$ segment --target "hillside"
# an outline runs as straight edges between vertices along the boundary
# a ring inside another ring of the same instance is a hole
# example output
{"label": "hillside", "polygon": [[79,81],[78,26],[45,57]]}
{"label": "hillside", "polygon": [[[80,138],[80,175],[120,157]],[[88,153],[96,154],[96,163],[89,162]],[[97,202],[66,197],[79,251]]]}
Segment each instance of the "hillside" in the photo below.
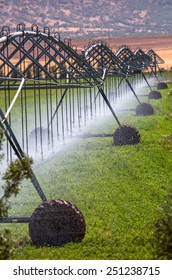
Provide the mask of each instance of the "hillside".
{"label": "hillside", "polygon": [[171,15],[172,7],[172,2],[169,0],[147,0],[143,1],[125,0],[72,0],[39,0],[35,1],[23,0],[9,0],[11,1],[0,0],[0,7],[1,12],[0,23],[1,28],[5,25],[9,26],[12,31],[16,30],[16,27],[18,23],[24,22],[29,29],[32,24],[37,24],[41,30],[45,25],[50,28],[52,32],[59,31],[64,36],[69,36],[72,38],[82,38],[105,37],[141,35],[172,34],[172,19]]}

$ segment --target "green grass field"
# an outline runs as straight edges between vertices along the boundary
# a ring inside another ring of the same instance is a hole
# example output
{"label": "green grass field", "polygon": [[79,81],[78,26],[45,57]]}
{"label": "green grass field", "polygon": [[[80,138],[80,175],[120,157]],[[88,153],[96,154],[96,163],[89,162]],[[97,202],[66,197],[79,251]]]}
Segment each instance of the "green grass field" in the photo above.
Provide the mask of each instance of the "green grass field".
{"label": "green grass field", "polygon": [[[167,90],[162,90],[162,100],[148,100],[146,96],[140,100],[150,102],[155,110],[154,116],[137,117],[133,111],[118,114],[122,124],[130,124],[136,127],[142,136],[139,144],[132,146],[114,146],[112,138],[74,138],[55,155],[49,159],[35,166],[34,170],[48,199],[63,199],[68,200],[80,208],[85,218],[86,224],[86,234],[84,240],[79,243],[70,243],[60,247],[42,247],[38,248],[33,246],[29,237],[27,224],[0,225],[0,229],[9,228],[15,241],[15,248],[13,259],[71,259],[76,260],[81,259],[96,260],[101,259],[136,260],[156,258],[152,242],[152,238],[155,228],[154,224],[161,215],[160,209],[168,192],[172,187],[172,138],[169,137],[172,132],[172,96],[167,94],[172,86],[172,82]],[[34,210],[41,202],[30,182],[24,182],[20,194],[13,200],[10,215],[31,215]],[[118,127],[111,115],[97,122],[88,129],[93,133],[112,133]],[[129,101],[135,107],[136,103],[134,99]]]}

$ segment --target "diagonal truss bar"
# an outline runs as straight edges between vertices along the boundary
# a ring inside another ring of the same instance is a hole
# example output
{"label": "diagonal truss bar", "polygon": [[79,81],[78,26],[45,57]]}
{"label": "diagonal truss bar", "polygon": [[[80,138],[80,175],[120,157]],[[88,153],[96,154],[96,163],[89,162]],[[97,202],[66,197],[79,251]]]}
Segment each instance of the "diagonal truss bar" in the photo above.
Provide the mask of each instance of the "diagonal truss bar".
{"label": "diagonal truss bar", "polygon": [[142,70],[142,66],[139,61],[137,61],[135,56],[134,55],[134,54],[130,49],[128,46],[124,46],[120,48],[116,53],[116,55],[120,61],[122,65],[128,65],[128,67],[132,69],[134,71],[133,74],[136,72],[137,73]]}
{"label": "diagonal truss bar", "polygon": [[[89,84],[91,82],[81,73],[83,72],[79,72],[77,68],[69,61],[69,59],[64,57],[61,53],[62,52],[58,52],[58,51],[49,40],[46,40],[46,42],[56,54],[57,52],[59,56],[73,68],[76,72],[77,73],[81,75]],[[61,64],[59,63],[58,62],[52,55],[48,53],[49,54],[45,54],[48,55],[51,60],[52,61],[53,61],[57,64],[58,64],[59,67],[67,73],[70,77],[71,78],[75,80],[77,83],[78,81],[74,76],[73,74],[72,76],[72,73],[62,66],[62,62]],[[41,47],[41,49],[44,53],[44,48]],[[40,33],[40,37],[43,37],[42,33],[41,35]],[[34,40],[35,41],[33,37],[31,40]]]}
{"label": "diagonal truss bar", "polygon": [[160,64],[164,64],[165,62],[154,50],[150,49],[148,49],[147,51],[146,49],[146,53],[145,51],[146,55],[147,55],[151,58],[152,62],[153,63]]}
{"label": "diagonal truss bar", "polygon": [[[15,67],[18,67],[27,57],[26,53],[25,55],[24,53],[20,60],[16,63]],[[34,62],[32,62],[23,72],[24,75],[27,73],[34,64]],[[32,45],[29,50],[26,51],[30,54],[32,52],[33,52],[36,47],[35,45]],[[25,42],[25,40],[23,40],[22,43],[20,43],[16,49],[20,51],[20,45],[23,46],[24,46]],[[27,41],[26,39],[26,42],[29,41],[29,37],[26,37]],[[12,74],[11,73],[10,71],[8,75]],[[39,40],[40,42],[42,41],[40,40]],[[37,60],[39,59],[37,58],[36,58]]]}
{"label": "diagonal truss bar", "polygon": [[[42,71],[46,73],[46,74],[50,79],[54,80],[55,83],[58,83],[57,79],[54,78],[41,64],[32,56],[21,46],[20,49],[21,52],[26,55],[26,57],[30,59],[30,60],[34,62],[35,65],[39,67]],[[12,45],[16,47],[18,47],[19,44],[16,39],[13,39],[11,42]]]}
{"label": "diagonal truss bar", "polygon": [[[100,82],[102,82],[102,78],[90,65],[86,60],[81,57],[83,56],[78,55],[69,45],[65,45],[62,41],[59,41],[59,45],[64,48],[65,48],[66,55],[67,53],[74,61],[73,66],[71,64],[71,67],[76,66],[75,67],[74,69],[78,71],[76,72],[79,74],[83,71],[85,71],[89,77],[93,79],[94,82],[100,80]],[[51,39],[54,40],[56,39],[52,37]]]}
{"label": "diagonal truss bar", "polygon": [[131,74],[127,67],[122,67],[120,62],[113,52],[109,49],[106,44],[100,43],[96,44],[98,45],[94,45],[85,51],[85,55],[89,62],[92,66],[101,65],[102,65],[102,68],[105,67],[109,70],[108,71],[112,70],[113,72],[114,73],[126,76],[127,75]]}
{"label": "diagonal truss bar", "polygon": [[[135,69],[137,74],[138,69],[139,70],[143,70],[147,68],[148,67],[150,67],[151,71],[153,71],[151,67],[151,63],[150,58],[146,55],[145,57],[145,53],[140,49],[136,49],[138,50],[134,53],[127,47],[122,47],[121,50],[120,48],[116,54],[118,56],[122,63],[125,63],[129,65],[129,67],[133,68],[135,73]],[[152,91],[152,89],[150,85],[143,72],[144,71],[140,71],[141,74],[151,91]],[[126,57],[125,55],[126,53]]]}
{"label": "diagonal truss bar", "polygon": [[25,78],[23,74],[13,65],[3,53],[0,53],[0,57],[3,57],[1,58],[4,62],[5,60],[5,62],[9,67],[13,69],[14,72],[18,73],[18,75],[24,78]]}
{"label": "diagonal truss bar", "polygon": [[[99,44],[95,45],[95,44],[87,50],[86,51],[86,58],[88,55],[88,60],[92,62],[96,57],[96,65],[99,61],[99,54],[101,54],[103,58],[108,57],[108,62],[110,58],[111,64],[116,70],[117,68],[117,71],[118,75],[123,77],[121,80],[119,86],[118,84],[118,89],[121,84],[123,80],[124,77],[125,79],[125,80],[130,89],[133,93],[139,104],[141,103],[139,99],[127,77],[130,73],[131,76],[131,74],[130,70],[126,63],[124,63],[122,64],[115,54],[104,44],[97,43]],[[106,61],[105,60],[105,65],[102,65],[102,67],[107,67]],[[96,96],[96,99],[99,93],[101,93],[100,90],[99,90]],[[132,58],[134,56],[133,52],[132,54]],[[109,70],[108,67],[107,70],[107,71]],[[99,47],[99,49],[96,48]],[[130,52],[129,53],[131,56]]]}

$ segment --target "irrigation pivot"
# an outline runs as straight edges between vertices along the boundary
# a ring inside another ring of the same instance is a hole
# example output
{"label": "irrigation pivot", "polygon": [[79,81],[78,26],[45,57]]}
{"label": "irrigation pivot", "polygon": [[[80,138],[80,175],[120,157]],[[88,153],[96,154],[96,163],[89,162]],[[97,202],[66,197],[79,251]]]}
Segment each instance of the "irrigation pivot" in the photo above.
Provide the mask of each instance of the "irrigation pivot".
{"label": "irrigation pivot", "polygon": [[[113,53],[109,47],[101,41],[90,44],[88,48],[80,54],[76,52],[76,47],[72,47],[70,38],[62,40],[59,33],[50,34],[50,30],[46,26],[41,32],[36,25],[32,25],[31,30],[26,30],[25,24],[18,24],[16,32],[11,33],[9,27],[3,27],[0,33],[0,93],[2,97],[0,101],[0,127],[3,131],[7,140],[5,144],[5,153],[8,163],[17,157],[21,161],[27,155],[32,155],[33,151],[44,157],[46,153],[55,151],[59,142],[74,134],[76,129],[80,129],[82,124],[105,111],[105,107],[110,111],[118,126],[112,137],[115,145],[130,145],[137,144],[140,140],[140,135],[137,129],[130,125],[122,125],[113,108],[113,104],[125,94],[121,89],[122,80],[124,79],[140,105],[142,105],[131,84],[129,79],[135,77],[136,72],[140,74],[143,67],[135,58],[127,64],[124,56],[132,53],[125,51],[122,55],[122,59]],[[42,202],[34,211],[30,217],[6,217],[1,219],[0,223],[29,223],[29,231],[33,244],[40,246],[45,245],[59,246],[69,242],[81,241],[84,237],[86,228],[84,217],[80,210],[67,200],[55,199],[48,201],[32,169],[30,169],[30,179]],[[116,87],[116,93],[111,92]]]}
{"label": "irrigation pivot", "polygon": [[[85,57],[89,62],[98,72],[102,71],[103,67],[107,67],[108,75],[112,75],[114,77],[120,77],[120,80],[117,86],[116,91],[114,94],[116,97],[118,92],[124,80],[128,86],[136,99],[140,105],[136,108],[136,115],[153,115],[153,109],[151,105],[146,103],[142,103],[136,93],[130,81],[131,78],[133,82],[134,77],[141,73],[149,86],[149,84],[146,78],[142,72],[143,67],[137,59],[135,58],[133,53],[128,49],[126,47],[119,50],[116,56],[112,51],[106,43],[102,41],[98,41],[96,42],[90,43],[85,52]],[[130,57],[132,59],[132,63],[128,64],[126,63]],[[139,106],[139,111],[138,109]]]}
{"label": "irrigation pivot", "polygon": [[154,74],[155,75],[157,76],[158,75],[158,71],[157,71],[158,69],[160,74],[161,72],[159,66],[159,64],[164,64],[165,62],[154,50],[150,49],[149,49],[145,51],[145,54],[149,57],[151,65],[150,65]]}
{"label": "irrigation pivot", "polygon": [[[159,81],[157,73],[156,69],[157,67],[157,62],[153,62],[152,59],[152,57],[147,54],[140,49],[137,49],[134,53],[135,57],[136,55],[137,60],[140,60],[145,68],[148,69],[148,68],[152,70],[150,71],[153,72],[155,77],[158,79],[158,81]],[[155,90],[151,90],[153,89],[150,87],[149,87],[151,91],[150,92],[148,95],[148,99],[158,99],[162,98],[162,96],[160,92]],[[154,69],[155,66],[155,71]],[[157,83],[160,84],[159,82]]]}
{"label": "irrigation pivot", "polygon": [[[127,65],[133,74],[133,76],[134,78],[140,75],[144,80],[151,91],[152,93],[152,89],[144,73],[145,69],[146,71],[150,65],[151,61],[149,57],[140,49],[138,49],[134,52],[132,52],[130,48],[127,46],[123,46],[121,47],[120,47],[116,54],[120,61],[121,61],[122,65]],[[151,104],[145,102],[143,103],[139,102],[138,106],[136,108],[136,115],[152,115],[154,112],[154,110]],[[133,92],[133,90],[130,84],[129,86]]]}
{"label": "irrigation pivot", "polygon": [[[38,29],[32,26],[32,30],[27,32],[24,25],[17,26],[17,32],[10,34],[9,29],[5,28],[2,31],[0,41],[0,54],[1,62],[0,66],[1,76],[0,86],[2,91],[4,92],[5,102],[3,110],[0,107],[0,118],[1,116],[0,126],[5,135],[9,146],[8,151],[12,151],[20,161],[25,157],[25,153],[16,137],[12,127],[14,124],[12,117],[12,112],[16,105],[18,110],[21,108],[21,118],[23,138],[23,144],[27,143],[28,139],[28,108],[27,103],[29,98],[30,90],[34,92],[33,96],[35,104],[35,111],[38,107],[39,117],[41,113],[41,99],[42,91],[47,94],[46,87],[58,89],[64,89],[64,94],[69,87],[82,84],[84,88],[86,83],[92,86],[92,82],[87,78],[83,81],[83,75],[81,72],[82,82],[77,77],[76,72],[78,71],[76,67],[72,67],[74,72],[72,75],[70,70],[65,70],[68,75],[63,86],[61,82],[62,78],[61,76],[65,68],[56,58],[57,52],[55,47],[56,39],[52,37],[50,42],[47,40],[49,34],[38,32]],[[29,223],[29,231],[33,244],[40,246],[44,245],[57,246],[62,245],[68,242],[77,242],[82,240],[85,235],[85,220],[80,210],[74,205],[68,201],[59,199],[55,199],[48,201],[32,169],[29,172],[30,179],[38,194],[42,202],[34,211],[31,217],[21,216],[23,217],[5,217],[0,220],[1,223]],[[50,64],[54,62],[59,79],[50,70]],[[60,44],[58,51],[60,58],[63,48],[63,44]],[[72,63],[66,55],[66,59],[71,66]],[[44,56],[44,63],[39,61]],[[42,129],[39,129],[40,134],[42,135]],[[67,80],[70,79],[70,86]],[[18,102],[19,96],[21,102]]]}
{"label": "irrigation pivot", "polygon": [[[154,50],[150,49],[149,48],[146,52],[145,51],[146,55],[150,57],[151,61],[151,65],[152,71],[153,72],[155,77],[158,77],[158,73],[160,73],[161,77],[162,78],[163,78],[162,73],[160,69],[159,65],[165,63],[165,62]],[[158,80],[157,89],[159,90],[168,88],[167,84],[164,82],[163,81],[159,81],[159,78]],[[155,99],[157,99],[161,98],[159,94],[157,93],[155,93],[154,96]],[[149,98],[153,98],[152,96]]]}
{"label": "irrigation pivot", "polygon": [[[129,78],[134,76],[137,73],[141,73],[143,66],[137,61],[132,52],[127,52],[126,49],[123,49],[118,52],[119,58],[112,51],[106,43],[102,41],[95,41],[91,43],[85,48],[84,55],[87,60],[93,68],[97,70],[98,73],[101,73],[104,68],[106,68],[108,76],[116,77],[120,77],[121,79],[116,87],[116,91],[113,95],[115,96],[114,100],[118,98],[118,93],[123,80],[125,80],[127,84],[137,100],[139,104],[139,111],[136,107],[136,115],[149,115],[153,114],[153,109],[151,105],[146,103],[141,103],[134,89],[129,80]],[[134,144],[139,142],[140,137],[133,135],[134,127],[131,128],[131,140],[129,136],[130,134],[130,126],[126,125],[124,129],[120,128],[121,126],[117,129],[117,133],[115,133],[114,142],[117,145],[130,144]],[[128,64],[126,62],[126,56],[128,59],[128,55],[132,56],[134,65]],[[117,134],[118,136],[120,130],[122,131],[119,138],[120,140],[115,141],[115,139],[118,139]],[[97,98],[100,92],[99,90],[95,98]],[[142,74],[146,81],[144,74]],[[138,130],[136,134],[138,136]],[[124,139],[126,140],[122,140],[122,136]],[[125,138],[125,134],[127,135]]]}
{"label": "irrigation pivot", "polygon": [[[9,123],[17,133],[22,148],[27,154],[32,152],[33,149],[44,157],[45,149],[53,150],[58,140],[61,141],[68,135],[72,135],[74,128],[80,127],[82,119],[86,123],[86,120],[93,115],[92,107],[90,106],[93,92],[95,87],[100,86],[103,81],[101,76],[70,47],[70,40],[61,40],[60,36],[57,32],[52,37],[47,27],[43,32],[39,31],[37,26],[33,25],[31,30],[25,30],[25,25],[17,25],[17,32],[10,33],[9,29],[3,28],[0,40],[0,56],[1,60],[0,69],[1,76],[0,81],[0,90],[4,95],[4,101],[3,108],[6,113],[13,97],[19,86],[21,79],[26,79],[18,97],[15,106],[8,116]],[[15,126],[13,112],[17,111],[19,115],[17,122],[20,129]],[[7,156],[10,162],[12,158],[12,153],[7,143]]]}

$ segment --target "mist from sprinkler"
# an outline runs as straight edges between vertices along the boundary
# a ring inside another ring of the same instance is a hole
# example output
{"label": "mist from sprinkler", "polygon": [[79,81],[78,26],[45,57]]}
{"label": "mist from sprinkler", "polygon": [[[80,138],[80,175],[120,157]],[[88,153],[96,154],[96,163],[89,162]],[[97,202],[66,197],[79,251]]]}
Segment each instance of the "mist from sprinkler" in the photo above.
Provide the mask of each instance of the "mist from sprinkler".
{"label": "mist from sprinkler", "polygon": [[[71,145],[75,144],[78,140],[78,136],[87,131],[92,129],[95,125],[99,127],[99,123],[101,124],[105,117],[110,117],[111,113],[109,109],[104,102],[101,95],[97,97],[96,102],[100,105],[96,107],[96,113],[93,103],[92,110],[88,107],[86,112],[84,112],[84,108],[81,106],[80,114],[80,118],[76,117],[72,124],[72,128],[70,128],[70,124],[65,123],[64,121],[62,125],[62,116],[60,108],[58,114],[58,134],[57,129],[56,116],[52,124],[52,127],[51,124],[48,131],[47,128],[47,119],[45,113],[46,112],[42,112],[42,128],[44,132],[44,136],[40,142],[40,131],[37,132],[37,146],[34,139],[29,139],[28,148],[28,155],[34,159],[35,164],[50,157],[55,155],[61,150],[65,149],[65,146]],[[126,93],[121,95],[121,97],[116,99],[113,105],[114,111],[121,115],[125,115],[126,111],[134,111],[137,104],[137,101],[134,96],[129,87],[125,88]],[[134,86],[134,90],[137,92],[141,91],[145,84],[145,80]],[[30,132],[32,131],[31,129],[33,126],[33,121],[28,120],[28,127]],[[21,136],[16,134],[16,136],[20,144],[22,143]],[[6,159],[6,147],[3,147],[3,152]],[[116,88],[111,90],[112,94],[116,92]],[[14,152],[10,151],[13,153],[12,158],[15,158]],[[113,100],[113,96],[110,98],[110,102]],[[53,134],[50,133],[53,128]],[[114,125],[116,126],[115,120]],[[46,110],[46,108],[43,109]]]}
{"label": "mist from sprinkler", "polygon": [[[63,136],[62,135],[58,137],[54,137],[53,142],[53,147],[50,145],[46,147],[44,147],[44,152],[43,150],[44,156],[44,160],[48,157],[55,154],[59,151],[66,148],[64,147],[70,145],[75,145],[78,140],[78,136],[85,132],[89,130],[92,130],[95,125],[98,126],[101,124],[105,117],[110,117],[111,113],[108,107],[103,102],[103,100],[101,96],[100,97],[101,103],[98,99],[97,102],[100,102],[100,107],[96,109],[98,110],[97,114],[95,114],[94,110],[92,113],[88,107],[87,115],[90,117],[85,121],[82,117],[79,121],[78,118],[75,122],[75,125],[72,129],[72,134],[71,134],[67,131],[66,127],[64,128],[65,132]],[[116,99],[114,106],[113,104],[114,109],[117,113],[120,112],[120,115],[125,115],[125,109],[131,111],[129,110],[134,111],[135,109],[134,107],[136,103],[137,105],[137,100],[134,98],[133,94],[129,88],[127,88],[127,91],[125,95],[122,95],[120,99]],[[145,84],[144,80],[142,83],[135,87],[136,90],[140,90]],[[85,115],[84,114],[83,110],[85,109],[81,108],[81,116]],[[114,120],[114,125],[116,125],[115,121]],[[114,87],[114,91],[115,93],[115,89]],[[38,158],[40,159],[40,155]],[[113,130],[112,133],[114,132]]]}

